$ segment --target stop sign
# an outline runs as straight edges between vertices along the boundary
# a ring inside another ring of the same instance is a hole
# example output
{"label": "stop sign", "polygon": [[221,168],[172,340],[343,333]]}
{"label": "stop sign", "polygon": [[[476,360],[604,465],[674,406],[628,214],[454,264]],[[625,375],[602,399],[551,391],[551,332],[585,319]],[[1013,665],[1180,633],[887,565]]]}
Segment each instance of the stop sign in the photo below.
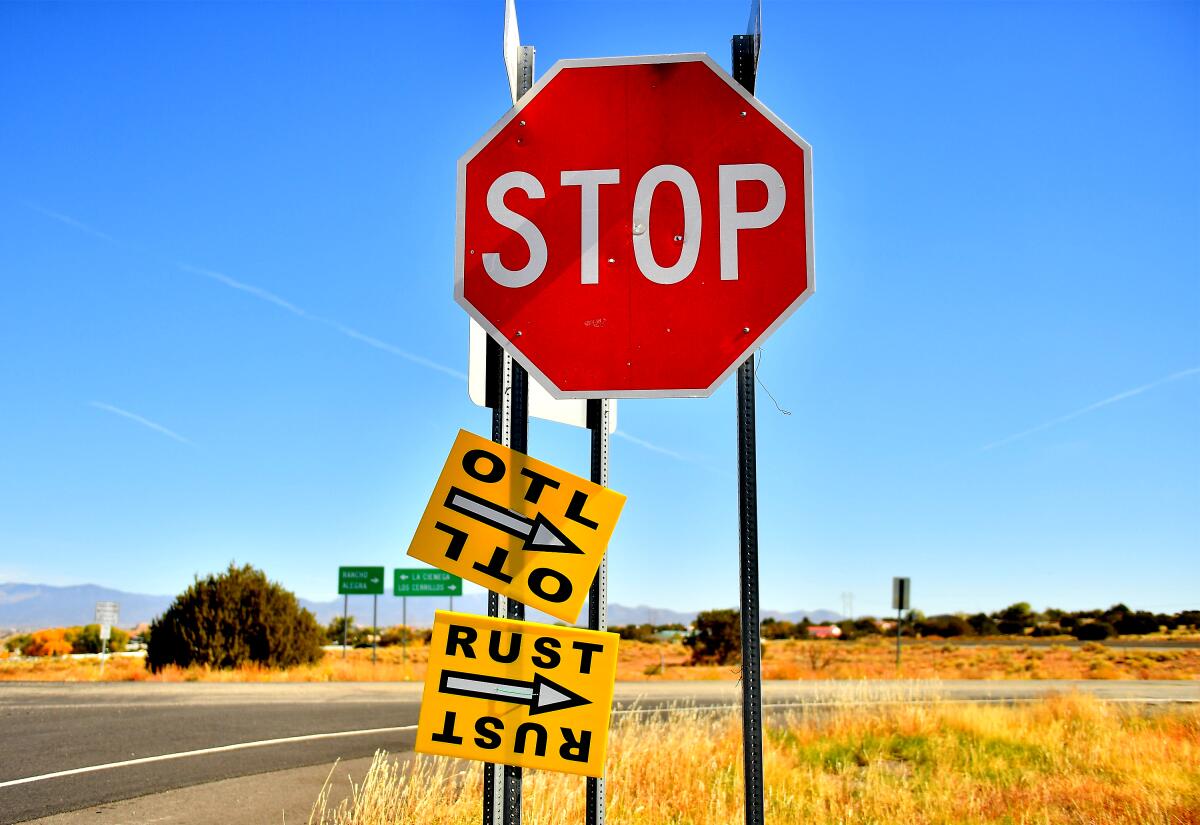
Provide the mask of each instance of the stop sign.
{"label": "stop sign", "polygon": [[557,397],[708,396],[812,291],[811,147],[703,54],[561,61],[459,160],[455,299]]}

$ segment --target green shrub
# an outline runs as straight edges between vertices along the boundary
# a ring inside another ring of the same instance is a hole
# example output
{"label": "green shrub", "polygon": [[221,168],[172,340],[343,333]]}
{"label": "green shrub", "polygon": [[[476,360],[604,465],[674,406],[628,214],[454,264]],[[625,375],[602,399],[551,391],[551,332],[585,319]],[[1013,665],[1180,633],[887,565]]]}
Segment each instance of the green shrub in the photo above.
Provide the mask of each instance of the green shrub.
{"label": "green shrub", "polygon": [[[100,637],[100,627],[97,623],[84,626],[67,629],[67,639],[72,645],[73,653],[101,653],[103,648],[103,642]],[[129,633],[113,626],[110,631],[110,638],[107,645],[107,652],[124,651],[129,640]]]}
{"label": "green shrub", "polygon": [[1073,628],[1072,634],[1077,639],[1084,641],[1098,641],[1109,638],[1115,635],[1115,630],[1112,625],[1107,622],[1099,620],[1081,624]]}
{"label": "green shrub", "polygon": [[740,631],[740,616],[737,610],[730,609],[703,611],[697,617],[694,631],[683,641],[691,650],[690,660],[692,664],[725,664],[739,661],[741,652]]}
{"label": "green shrub", "polygon": [[247,565],[240,568],[232,564],[225,572],[198,580],[176,599],[170,608],[153,623],[147,654],[147,667],[156,672],[168,665],[200,665],[215,668],[232,668],[245,663],[256,663],[269,667],[286,667],[318,661],[322,655],[323,630],[309,611],[301,608],[293,594],[267,579],[264,573]]}

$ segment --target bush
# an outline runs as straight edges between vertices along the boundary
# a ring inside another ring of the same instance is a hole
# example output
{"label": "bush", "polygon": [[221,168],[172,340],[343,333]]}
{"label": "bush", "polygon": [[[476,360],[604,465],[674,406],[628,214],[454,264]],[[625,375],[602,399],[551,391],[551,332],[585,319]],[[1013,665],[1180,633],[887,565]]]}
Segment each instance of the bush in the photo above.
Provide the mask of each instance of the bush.
{"label": "bush", "polygon": [[995,621],[989,615],[982,613],[978,613],[968,618],[967,622],[970,625],[977,635],[988,636],[997,634],[999,630]]}
{"label": "bush", "polygon": [[1026,626],[1023,621],[1003,619],[998,623],[997,627],[1000,634],[1007,635],[1023,635],[1025,631]]}
{"label": "bush", "polygon": [[945,638],[952,638],[971,634],[972,628],[968,621],[959,616],[953,615],[941,615],[932,617],[917,623],[916,628],[919,633],[924,636],[939,636]]}
{"label": "bush", "polygon": [[[411,646],[415,644],[427,644],[432,636],[432,629],[423,629],[407,628],[401,625],[397,625],[381,630],[379,640],[379,646],[383,647],[407,645]],[[369,636],[367,642],[369,646]]]}
{"label": "bush", "polygon": [[1118,634],[1125,635],[1139,635],[1159,632],[1160,624],[1158,617],[1151,613],[1142,611],[1128,613],[1116,621],[1115,628]]}
{"label": "bush", "polygon": [[21,652],[32,640],[32,634],[24,633],[26,634],[19,634],[10,638],[5,642],[5,646],[8,652],[13,653]]}
{"label": "bush", "polygon": [[345,637],[348,643],[351,643],[355,628],[353,616],[344,617],[342,616],[335,616],[326,627],[324,631],[327,644],[341,645],[343,641],[343,637],[344,627],[347,631]]}
{"label": "bush", "polygon": [[761,625],[762,638],[774,640],[792,638],[796,637],[796,624],[792,622],[784,620],[777,620],[773,618],[764,619]]}
{"label": "bush", "polygon": [[875,619],[869,617],[865,617],[854,620],[854,625],[855,635],[859,637],[869,635],[879,635],[881,631]]}
{"label": "bush", "polygon": [[646,642],[651,642],[655,641],[654,634],[656,633],[654,626],[648,623],[634,625],[614,626],[608,629],[618,634],[622,640]]}
{"label": "bush", "polygon": [[66,628],[54,628],[38,631],[32,634],[28,643],[23,646],[22,654],[26,656],[42,657],[47,656],[60,656],[72,653],[72,646],[66,635]]}
{"label": "bush", "polygon": [[1112,625],[1104,621],[1099,620],[1077,625],[1072,632],[1075,638],[1084,641],[1098,641],[1109,638],[1115,635],[1115,630]]}
{"label": "bush", "polygon": [[239,568],[232,564],[224,573],[198,580],[174,601],[170,608],[152,624],[146,664],[155,673],[168,665],[231,668],[251,662],[270,667],[286,667],[320,661],[324,632],[310,612],[301,608],[293,594],[267,579],[264,573],[248,565]]}
{"label": "bush", "polygon": [[[72,628],[67,631],[66,637],[72,646],[72,653],[101,653],[104,648],[103,641],[100,637],[100,626],[96,624],[90,624],[85,626]],[[124,651],[129,640],[129,633],[113,626],[110,631],[111,636],[107,645],[107,652]]]}
{"label": "bush", "polygon": [[707,663],[724,664],[740,661],[740,616],[738,611],[730,609],[703,611],[697,616],[694,632],[683,641],[691,650],[691,664],[703,664]]}

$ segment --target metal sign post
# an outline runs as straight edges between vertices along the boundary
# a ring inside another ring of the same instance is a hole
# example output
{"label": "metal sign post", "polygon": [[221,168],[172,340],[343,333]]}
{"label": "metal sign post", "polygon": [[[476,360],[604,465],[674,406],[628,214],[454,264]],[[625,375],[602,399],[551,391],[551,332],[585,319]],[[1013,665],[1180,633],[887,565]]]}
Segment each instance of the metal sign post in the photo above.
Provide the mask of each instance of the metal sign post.
{"label": "metal sign post", "polygon": [[[527,374],[497,342],[489,337],[487,348],[488,356],[488,375],[498,378],[492,398],[492,440],[527,454],[528,408],[528,391]],[[488,763],[484,768],[483,825],[519,825],[521,809],[521,769]],[[514,0],[506,0],[503,40],[503,53],[513,104],[533,86],[534,47],[521,45]],[[488,590],[488,613],[490,617],[524,618],[524,605]]]}
{"label": "metal sign post", "polygon": [[[742,662],[741,677],[743,693],[743,748],[745,795],[745,822],[749,825],[762,825],[764,818],[763,741],[758,545],[755,394],[755,366],[753,353],[738,369],[737,378],[740,563],[740,615]],[[755,34],[734,36],[732,43],[732,72],[734,79],[750,93],[754,93],[757,65],[758,39]]]}
{"label": "metal sign post", "polygon": [[343,634],[343,658],[346,658],[348,618],[348,595],[354,593],[374,596],[372,635],[372,664],[376,662],[377,610],[377,596],[383,593],[385,567],[376,567],[340,566],[339,570],[338,593],[344,595]]}
{"label": "metal sign post", "polygon": [[104,670],[108,649],[108,641],[111,635],[111,629],[119,620],[119,603],[108,601],[96,602],[95,611],[95,620],[99,626],[99,633],[102,643],[102,649],[100,653],[100,676],[103,677]]}
{"label": "metal sign post", "polygon": [[[609,485],[609,453],[610,419],[614,402],[605,399],[587,401],[588,423],[591,433],[591,481],[604,487]],[[604,555],[589,592],[588,611],[588,629],[602,631],[607,630],[607,554]],[[586,825],[602,825],[605,821],[605,780],[603,776],[596,778],[589,777],[586,781]]]}
{"label": "metal sign post", "polygon": [[899,669],[901,662],[901,647],[902,611],[910,608],[910,597],[911,589],[909,577],[893,577],[893,608],[897,610],[896,637],[896,668]]}

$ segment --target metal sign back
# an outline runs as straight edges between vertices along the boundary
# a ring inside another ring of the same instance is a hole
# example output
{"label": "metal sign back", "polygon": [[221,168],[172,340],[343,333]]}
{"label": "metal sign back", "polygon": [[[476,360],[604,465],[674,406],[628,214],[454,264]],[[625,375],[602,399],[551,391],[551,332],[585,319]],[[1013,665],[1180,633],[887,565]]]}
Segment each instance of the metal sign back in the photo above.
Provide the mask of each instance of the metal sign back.
{"label": "metal sign back", "polygon": [[[531,376],[529,380],[528,399],[528,416],[581,428],[589,428],[586,399],[555,399],[543,385]],[[487,332],[473,319],[469,319],[470,328],[469,337],[468,392],[472,403],[482,407],[490,406],[487,397]],[[616,431],[617,424],[617,405],[615,400],[610,402],[610,411],[608,427],[609,435]]]}

